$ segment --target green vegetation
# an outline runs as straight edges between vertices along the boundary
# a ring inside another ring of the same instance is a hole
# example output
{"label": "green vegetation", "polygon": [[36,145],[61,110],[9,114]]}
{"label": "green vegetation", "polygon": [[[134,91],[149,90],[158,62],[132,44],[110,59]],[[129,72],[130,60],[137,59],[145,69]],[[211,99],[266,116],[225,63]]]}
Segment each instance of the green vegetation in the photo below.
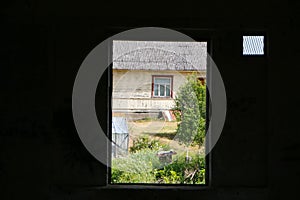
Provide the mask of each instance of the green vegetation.
{"label": "green vegetation", "polygon": [[205,184],[205,160],[203,156],[197,155],[193,155],[191,156],[192,160],[188,162],[186,162],[184,153],[183,155],[177,156],[177,158],[171,164],[164,166],[164,168],[159,170],[155,170],[155,173],[156,179],[159,183],[176,184]]}
{"label": "green vegetation", "polygon": [[187,82],[179,88],[179,90],[175,99],[175,108],[173,109],[177,119],[179,121],[177,129],[177,133],[176,137],[179,141],[179,142],[183,144],[187,147],[190,145],[194,145],[198,144],[200,146],[204,143],[205,134],[206,126],[205,128],[206,116],[206,85],[201,83],[201,81],[197,79],[195,75],[187,77]]}
{"label": "green vegetation", "polygon": [[173,162],[169,164],[160,163],[157,153],[159,149],[169,149],[164,145],[163,145],[156,140],[151,140],[146,137],[141,137],[134,141],[134,145],[131,149],[131,153],[126,157],[114,158],[112,162],[112,170],[111,183],[141,183],[164,184],[205,184],[205,161],[204,156],[200,156],[199,154],[195,154],[191,155],[191,161],[187,162],[185,158],[184,154],[178,155],[173,156]]}
{"label": "green vegetation", "polygon": [[156,167],[160,164],[155,151],[148,149],[144,149],[134,153],[130,154],[126,157],[118,158],[114,158],[112,164],[112,174],[111,179],[112,183],[151,183],[155,182],[155,178],[151,172],[154,170],[152,169]]}
{"label": "green vegetation", "polygon": [[133,141],[133,146],[129,148],[131,153],[136,153],[138,151],[146,149],[154,150],[156,151],[160,149],[164,150],[168,150],[171,148],[168,145],[162,144],[157,140],[152,140],[147,136],[142,136]]}

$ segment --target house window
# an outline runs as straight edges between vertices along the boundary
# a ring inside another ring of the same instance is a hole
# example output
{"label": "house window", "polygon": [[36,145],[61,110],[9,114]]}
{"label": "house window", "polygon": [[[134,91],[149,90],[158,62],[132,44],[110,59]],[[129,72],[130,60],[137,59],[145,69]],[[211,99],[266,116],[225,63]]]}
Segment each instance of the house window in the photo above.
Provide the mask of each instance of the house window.
{"label": "house window", "polygon": [[173,77],[171,76],[153,76],[153,81],[152,96],[155,97],[172,97],[172,82]]}

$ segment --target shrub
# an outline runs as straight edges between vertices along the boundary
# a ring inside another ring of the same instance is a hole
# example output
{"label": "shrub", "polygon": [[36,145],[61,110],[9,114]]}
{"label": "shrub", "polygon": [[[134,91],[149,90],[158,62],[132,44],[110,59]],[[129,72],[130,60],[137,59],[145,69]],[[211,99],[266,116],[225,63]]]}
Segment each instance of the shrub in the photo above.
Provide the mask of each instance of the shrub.
{"label": "shrub", "polygon": [[179,90],[175,99],[175,106],[173,110],[177,120],[180,121],[177,128],[177,133],[176,138],[182,143],[186,146],[198,144],[199,146],[203,144],[205,136],[206,126],[205,128],[206,116],[206,85],[201,83],[201,81],[197,79],[195,75],[187,77],[187,82],[179,88]]}
{"label": "shrub", "polygon": [[141,150],[146,149],[154,150],[156,151],[160,149],[166,150],[169,149],[169,146],[164,144],[162,144],[157,140],[152,140],[148,138],[150,137],[144,136],[143,136],[133,141],[133,145],[134,146],[130,147],[130,152],[133,153],[134,153]]}
{"label": "shrub", "polygon": [[204,157],[197,154],[191,156],[193,160],[186,162],[184,154],[179,155],[175,156],[172,163],[167,165],[160,162],[157,155],[157,151],[162,148],[170,148],[166,145],[162,145],[158,140],[152,140],[145,136],[141,137],[134,141],[133,145],[130,149],[130,154],[125,157],[113,158],[112,162],[112,166],[111,183],[145,183],[180,184],[205,184],[205,161]]}
{"label": "shrub", "polygon": [[160,164],[157,156],[156,155],[156,151],[155,151],[148,149],[144,149],[128,155],[127,157],[115,158],[113,159],[112,164],[112,183],[151,183],[155,182],[155,177],[153,173],[150,172],[152,172],[154,168],[159,167]]}
{"label": "shrub", "polygon": [[184,155],[180,155],[174,162],[168,165],[164,166],[164,168],[159,170],[155,170],[156,179],[157,179],[159,183],[186,184],[204,184],[205,182],[205,161],[204,157],[197,155],[193,155],[191,161],[187,163],[185,160],[185,156]]}
{"label": "shrub", "polygon": [[157,156],[155,151],[149,149],[145,149],[132,154],[127,157],[121,158],[114,158],[112,165],[112,175],[111,177],[112,183],[150,183],[173,184],[205,184],[205,160],[203,156],[196,155],[192,155],[192,160],[187,163],[184,155],[179,155],[174,161],[174,162],[168,165],[164,165],[160,163]]}

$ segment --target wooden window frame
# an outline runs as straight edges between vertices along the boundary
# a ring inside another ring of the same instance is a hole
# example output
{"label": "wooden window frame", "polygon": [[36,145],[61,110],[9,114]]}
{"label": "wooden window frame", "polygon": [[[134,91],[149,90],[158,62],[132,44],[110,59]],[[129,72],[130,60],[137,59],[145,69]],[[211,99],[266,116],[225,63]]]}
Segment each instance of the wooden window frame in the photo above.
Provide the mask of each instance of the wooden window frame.
{"label": "wooden window frame", "polygon": [[[174,76],[172,75],[152,75],[152,80],[151,95],[152,98],[162,98],[164,99],[173,98],[173,80]],[[155,78],[169,78],[171,79],[170,88],[170,96],[155,96],[154,93],[154,84],[155,84],[154,82]]]}

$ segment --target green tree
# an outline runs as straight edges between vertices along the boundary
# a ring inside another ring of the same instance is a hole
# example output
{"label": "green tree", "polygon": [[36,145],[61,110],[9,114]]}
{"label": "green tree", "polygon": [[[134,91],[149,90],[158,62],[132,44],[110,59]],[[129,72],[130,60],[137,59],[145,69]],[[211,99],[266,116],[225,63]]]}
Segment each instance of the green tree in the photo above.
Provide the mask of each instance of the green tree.
{"label": "green tree", "polygon": [[175,100],[175,106],[174,110],[176,114],[177,120],[180,121],[177,128],[177,133],[176,137],[179,141],[187,147],[191,145],[199,144],[199,146],[203,144],[205,136],[206,108],[206,85],[201,82],[195,75],[190,75],[187,79],[186,83],[180,87]]}

